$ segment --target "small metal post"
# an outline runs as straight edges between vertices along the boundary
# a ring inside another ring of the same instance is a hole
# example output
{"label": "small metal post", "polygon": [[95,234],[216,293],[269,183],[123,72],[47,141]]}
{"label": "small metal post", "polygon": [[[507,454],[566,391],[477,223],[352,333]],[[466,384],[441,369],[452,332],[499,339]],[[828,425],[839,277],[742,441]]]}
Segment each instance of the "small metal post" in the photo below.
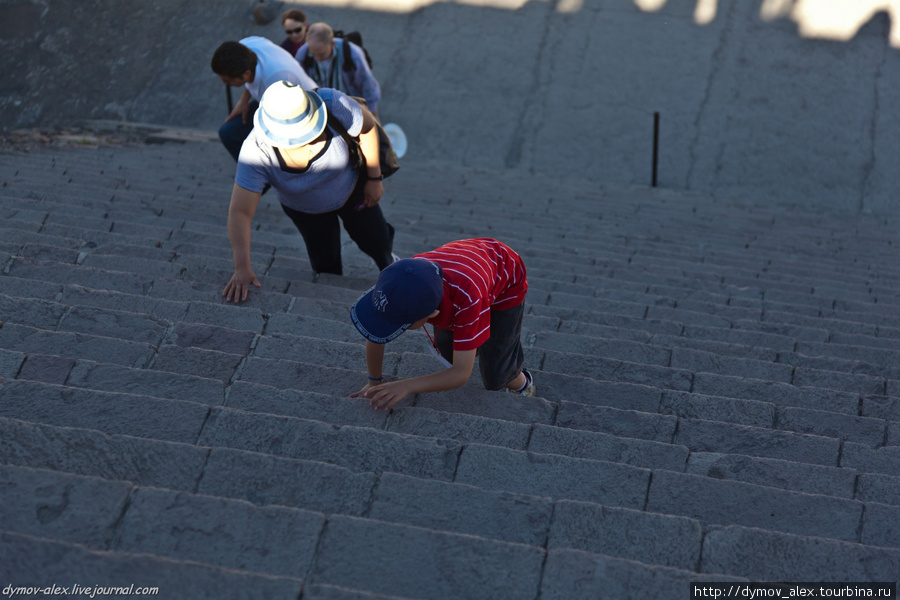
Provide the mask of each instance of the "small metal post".
{"label": "small metal post", "polygon": [[653,148],[652,165],[652,187],[657,187],[658,152],[659,140],[659,130],[660,112],[654,112]]}

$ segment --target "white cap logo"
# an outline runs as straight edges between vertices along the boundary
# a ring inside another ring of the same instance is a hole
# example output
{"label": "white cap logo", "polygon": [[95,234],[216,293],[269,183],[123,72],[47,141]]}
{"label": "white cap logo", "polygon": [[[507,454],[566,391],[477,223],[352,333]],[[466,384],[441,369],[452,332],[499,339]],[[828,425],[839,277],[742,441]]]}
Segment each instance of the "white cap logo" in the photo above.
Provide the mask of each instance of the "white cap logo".
{"label": "white cap logo", "polygon": [[388,300],[384,293],[380,290],[376,290],[373,294],[372,299],[375,309],[381,312],[385,312]]}

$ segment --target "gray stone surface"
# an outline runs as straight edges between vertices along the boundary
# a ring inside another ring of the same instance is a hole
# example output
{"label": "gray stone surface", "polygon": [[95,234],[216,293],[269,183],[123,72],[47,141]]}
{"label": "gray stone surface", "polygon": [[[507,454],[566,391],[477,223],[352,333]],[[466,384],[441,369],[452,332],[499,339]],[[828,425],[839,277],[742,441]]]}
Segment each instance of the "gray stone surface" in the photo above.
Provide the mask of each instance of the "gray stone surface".
{"label": "gray stone surface", "polygon": [[72,369],[76,362],[74,358],[36,354],[29,354],[17,375],[17,379],[28,380],[60,385],[65,384]]}
{"label": "gray stone surface", "polygon": [[900,550],[865,546],[853,543],[769,532],[759,529],[730,526],[710,531],[705,537],[701,564],[703,573],[731,573],[755,581],[770,577],[775,581],[810,581],[837,582],[858,581],[862,582],[893,581],[900,566]]}
{"label": "gray stone surface", "polygon": [[226,409],[214,411],[205,424],[198,443],[212,447],[226,447],[287,457],[337,464],[356,471],[391,471],[422,477],[448,480],[452,478],[460,448],[459,444],[448,440],[434,440],[422,437],[403,435],[350,426],[340,427],[311,420],[247,413]]}
{"label": "gray stone surface", "polygon": [[691,451],[704,452],[716,451],[772,458],[778,458],[805,463],[833,466],[837,466],[840,449],[840,440],[816,436],[777,431],[767,429],[707,421],[682,420],[673,441],[688,447]]}
{"label": "gray stone surface", "polygon": [[900,506],[892,506],[870,502],[866,504],[865,520],[861,536],[861,543],[869,545],[885,547],[900,548],[900,510]]}
{"label": "gray stone surface", "polygon": [[224,398],[223,383],[217,380],[168,372],[132,368],[90,361],[80,360],[75,362],[64,382],[67,386],[103,391],[185,400],[192,402],[213,405],[222,405]]}
{"label": "gray stone surface", "polygon": [[[82,546],[0,531],[0,551],[6,558],[0,568],[0,577],[14,587],[30,587],[49,586],[51,593],[53,584],[75,591],[71,583],[83,582],[82,586],[89,589],[89,593],[105,592],[116,594],[139,590],[149,594],[212,600],[223,597],[266,600],[273,598],[290,598],[299,596],[302,581],[216,568],[195,563],[161,559],[153,556],[106,552],[90,550]],[[38,572],[45,578],[39,581],[23,575]]]}
{"label": "gray stone surface", "polygon": [[472,535],[496,540],[540,546],[545,545],[554,509],[553,502],[543,498],[500,491],[494,492],[473,486],[426,480],[385,472],[380,478],[374,491],[367,517],[378,520],[400,523],[431,529]]}
{"label": "gray stone surface", "polygon": [[[792,490],[807,493],[852,498],[857,487],[857,473],[851,469],[805,464],[787,460],[744,456],[733,454],[691,452],[685,472],[717,479],[725,479],[741,481],[758,485]],[[866,499],[857,495],[857,499],[862,500]]]}
{"label": "gray stone surface", "polygon": [[733,481],[711,479],[695,475],[654,470],[647,502],[646,510],[659,513],[681,515],[700,520],[704,525],[721,524],[737,524],[769,530],[832,538],[847,541],[857,541],[858,529],[863,512],[863,504],[852,500],[804,494]]}
{"label": "gray stone surface", "polygon": [[576,550],[561,549],[549,552],[541,586],[541,597],[550,600],[563,600],[574,598],[590,597],[601,591],[613,597],[657,598],[667,600],[676,600],[685,596],[692,581],[741,581],[737,578],[709,576],[677,569],[649,566],[640,562],[598,555]]}
{"label": "gray stone surface", "polygon": [[674,438],[678,421],[673,416],[590,406],[572,402],[561,402],[555,425],[568,428],[600,432],[626,438],[643,439],[672,444]]}
{"label": "gray stone surface", "polygon": [[700,523],[692,519],[570,501],[559,501],[555,506],[547,547],[551,551],[566,548],[581,550],[601,555],[635,560],[645,563],[690,570],[695,568],[699,559],[702,539]]}
{"label": "gray stone surface", "polygon": [[0,460],[3,464],[60,471],[115,480],[129,481],[136,484],[182,490],[194,490],[210,450],[190,445],[156,441],[118,435],[108,436],[92,430],[31,424],[19,420],[0,418]]}
{"label": "gray stone surface", "polygon": [[355,474],[341,467],[310,461],[301,461],[227,449],[213,449],[203,469],[203,475],[197,488],[197,493],[242,499],[260,505],[274,504],[307,509],[320,512],[359,515],[366,509],[375,480],[374,475],[366,473]]}
{"label": "gray stone surface", "polygon": [[[316,563],[311,575],[317,582],[370,590],[376,593],[423,597],[446,597],[450,596],[513,599],[536,596],[539,584],[539,575],[545,552],[538,547],[500,542],[474,537],[340,516],[329,519]],[[371,568],[372,556],[392,556],[392,562],[405,567],[401,576],[393,569]]]}
{"label": "gray stone surface", "polygon": [[643,508],[651,473],[648,470],[607,462],[515,451],[480,445],[470,445],[463,450],[454,481],[495,490],[502,490],[557,499],[571,499],[631,508]]}
{"label": "gray stone surface", "polygon": [[97,430],[109,434],[119,434],[186,443],[195,443],[209,411],[208,406],[180,400],[166,400],[143,396],[110,392],[101,392],[26,381],[15,381],[4,384],[3,402],[0,406],[0,416],[19,419],[51,425],[78,427]]}
{"label": "gray stone surface", "polygon": [[687,447],[645,440],[629,439],[608,434],[539,425],[535,425],[528,443],[527,451],[545,454],[556,454],[572,457],[621,463],[651,469],[657,468],[683,472],[689,452]]}
{"label": "gray stone surface", "polygon": [[895,475],[900,472],[900,446],[884,446],[876,449],[870,446],[853,442],[848,442],[843,445],[841,457],[841,466],[855,469],[861,472],[872,473],[883,473],[889,475]]}
{"label": "gray stone surface", "polygon": [[118,529],[113,550],[134,553],[147,553],[179,560],[200,562],[231,569],[279,575],[302,579],[311,567],[320,534],[325,524],[324,514],[279,507],[258,507],[245,502],[140,487],[133,495]]}
{"label": "gray stone surface", "polygon": [[0,505],[0,519],[5,530],[19,533],[77,543],[98,549],[105,549],[113,539],[119,519],[125,509],[132,488],[128,483],[108,481],[97,478],[89,478],[49,471],[2,465],[0,469],[0,488],[3,492],[3,501]]}
{"label": "gray stone surface", "polygon": [[859,475],[856,491],[856,498],[865,502],[876,502],[895,505],[900,505],[900,476],[864,473]]}
{"label": "gray stone surface", "polygon": [[659,408],[660,413],[672,415],[684,419],[699,419],[709,421],[721,421],[757,427],[771,427],[775,421],[775,407],[773,403],[748,400],[727,398],[667,390],[662,393]]}

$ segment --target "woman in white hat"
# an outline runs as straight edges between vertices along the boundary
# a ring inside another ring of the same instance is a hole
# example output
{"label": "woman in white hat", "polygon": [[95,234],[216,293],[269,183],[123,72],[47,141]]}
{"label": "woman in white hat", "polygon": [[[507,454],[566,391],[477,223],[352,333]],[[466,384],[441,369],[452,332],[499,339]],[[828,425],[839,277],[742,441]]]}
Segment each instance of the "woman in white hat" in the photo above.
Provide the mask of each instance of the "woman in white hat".
{"label": "woman in white hat", "polygon": [[[377,130],[372,114],[355,100],[339,91],[324,88],[311,92],[284,80],[270,86],[264,93],[254,119],[254,128],[242,146],[238,161],[228,217],[228,232],[233,254],[235,271],[223,292],[227,300],[244,301],[251,286],[261,287],[250,266],[251,223],[263,191],[270,185],[285,211],[303,236],[313,272],[342,274],[339,220],[358,247],[373,258],[380,270],[393,262],[392,245],[394,230],[385,220],[378,204],[383,194]],[[358,136],[363,165],[356,164],[354,151],[339,131],[329,124],[330,119],[336,119],[351,137]]]}

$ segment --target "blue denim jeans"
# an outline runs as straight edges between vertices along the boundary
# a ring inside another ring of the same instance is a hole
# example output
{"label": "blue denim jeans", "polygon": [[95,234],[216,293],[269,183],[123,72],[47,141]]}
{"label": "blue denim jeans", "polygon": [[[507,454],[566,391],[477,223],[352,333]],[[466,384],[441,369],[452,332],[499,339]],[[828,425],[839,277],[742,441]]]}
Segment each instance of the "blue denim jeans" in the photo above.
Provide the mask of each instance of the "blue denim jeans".
{"label": "blue denim jeans", "polygon": [[251,101],[250,104],[246,123],[243,122],[240,115],[222,124],[218,131],[220,139],[225,147],[237,163],[241,147],[244,141],[249,135],[253,127],[253,116],[259,105],[256,101]]}

